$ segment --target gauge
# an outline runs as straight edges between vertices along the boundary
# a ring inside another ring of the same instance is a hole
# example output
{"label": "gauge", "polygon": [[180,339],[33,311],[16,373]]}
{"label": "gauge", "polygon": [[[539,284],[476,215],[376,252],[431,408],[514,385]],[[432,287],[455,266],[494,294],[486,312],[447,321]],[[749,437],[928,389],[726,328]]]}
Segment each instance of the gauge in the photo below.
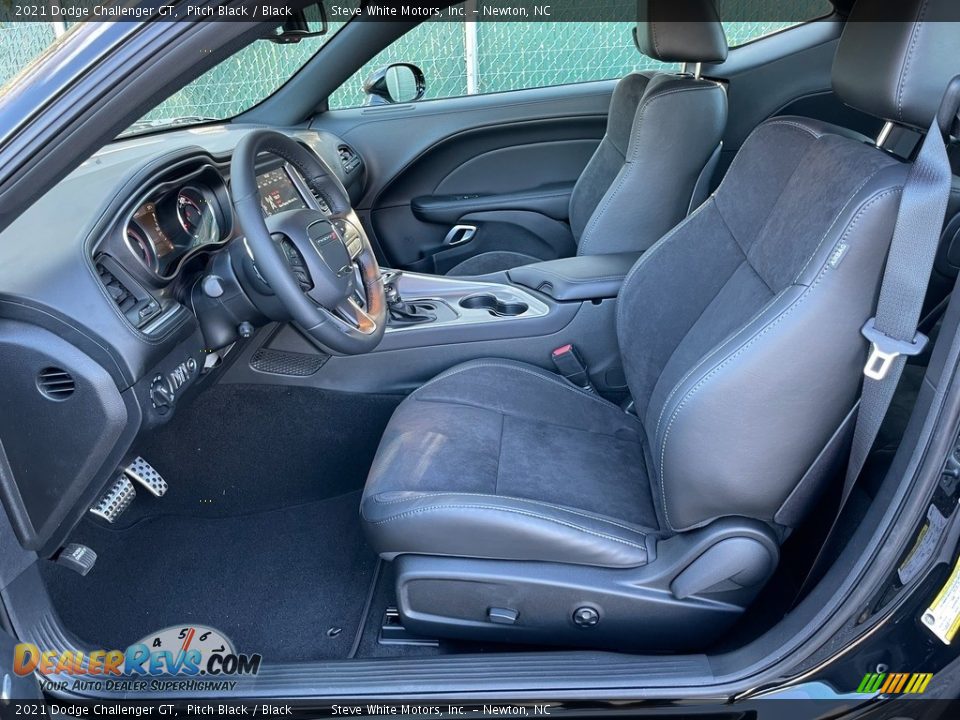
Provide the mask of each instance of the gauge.
{"label": "gauge", "polygon": [[191,238],[190,247],[216,242],[219,238],[219,229],[214,209],[209,202],[207,194],[195,186],[185,186],[179,191],[176,202],[176,210],[177,218],[182,229]]}
{"label": "gauge", "polygon": [[125,235],[127,243],[132,252],[142,261],[145,266],[153,270],[158,270],[158,265],[157,256],[153,246],[147,238],[145,233],[132,221],[127,227],[125,231]]}

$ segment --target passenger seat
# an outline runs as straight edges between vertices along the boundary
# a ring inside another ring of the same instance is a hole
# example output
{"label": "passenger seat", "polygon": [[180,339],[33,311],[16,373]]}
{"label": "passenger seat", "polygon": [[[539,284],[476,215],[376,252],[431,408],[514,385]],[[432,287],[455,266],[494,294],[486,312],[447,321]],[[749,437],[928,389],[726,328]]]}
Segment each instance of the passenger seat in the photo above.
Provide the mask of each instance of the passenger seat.
{"label": "passenger seat", "polygon": [[[700,76],[700,64],[720,62],[726,59],[728,46],[713,0],[688,0],[680,6],[666,0],[640,0],[636,41],[640,52],[653,59],[685,65],[680,73],[634,72],[619,80],[612,96],[605,135],[575,185],[570,199],[569,219],[578,255],[644,251],[705,199],[719,154],[727,116],[727,100],[724,86]],[[499,250],[471,256],[448,271],[448,275],[476,275],[500,271],[541,260],[526,254]],[[676,21],[681,11],[689,21]]]}

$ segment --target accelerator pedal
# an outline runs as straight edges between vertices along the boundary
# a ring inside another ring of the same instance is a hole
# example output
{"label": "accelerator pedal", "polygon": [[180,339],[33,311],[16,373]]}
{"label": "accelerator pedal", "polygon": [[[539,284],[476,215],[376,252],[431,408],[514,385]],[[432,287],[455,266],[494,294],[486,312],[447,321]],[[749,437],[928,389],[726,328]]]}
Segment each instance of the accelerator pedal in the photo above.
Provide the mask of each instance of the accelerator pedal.
{"label": "accelerator pedal", "polygon": [[137,495],[132,482],[124,475],[120,475],[94,506],[89,509],[90,513],[110,523],[114,522],[129,506]]}
{"label": "accelerator pedal", "polygon": [[169,487],[167,483],[155,468],[143,458],[138,455],[123,471],[129,479],[138,483],[142,486],[150,493],[156,497],[162,497],[167,491]]}

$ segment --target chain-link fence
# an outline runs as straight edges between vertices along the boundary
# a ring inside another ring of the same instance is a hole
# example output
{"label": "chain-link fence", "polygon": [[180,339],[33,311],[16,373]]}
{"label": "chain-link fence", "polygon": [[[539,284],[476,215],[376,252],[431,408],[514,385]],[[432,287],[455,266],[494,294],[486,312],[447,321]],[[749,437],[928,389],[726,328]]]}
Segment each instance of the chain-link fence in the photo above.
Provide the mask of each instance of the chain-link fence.
{"label": "chain-link fence", "polygon": [[[633,42],[632,24],[620,22],[495,22],[461,23],[446,21],[431,21],[422,24],[384,50],[332,94],[329,105],[334,109],[364,105],[363,82],[373,71],[395,62],[411,62],[423,69],[427,86],[425,99],[433,99],[463,95],[469,92],[489,93],[621,77],[634,70],[661,69],[666,65],[639,54]],[[730,45],[738,45],[795,24],[791,22],[725,22],[724,26]],[[475,32],[476,60],[472,68],[466,51],[467,37]],[[812,5],[820,9],[813,14],[823,14],[824,0],[814,0]]]}
{"label": "chain-link fence", "polygon": [[[661,68],[665,65],[640,55],[634,46],[631,22],[458,22],[445,20],[425,22],[389,45],[330,96],[331,109],[361,106],[368,100],[362,90],[363,81],[374,71],[394,62],[412,62],[423,69],[426,79],[426,99],[503,91],[621,77],[634,70]],[[277,89],[330,39],[344,23],[332,21],[327,35],[288,45],[256,41],[171,96],[146,115],[147,120],[194,116],[227,118],[244,111]],[[0,23],[0,83],[6,82],[46,48],[56,36],[51,23]],[[815,17],[829,11],[828,0],[718,0],[721,16],[749,18],[752,6],[779,1],[791,3],[791,17]],[[735,46],[781,29],[795,22],[724,22],[729,43]],[[635,7],[634,0],[613,0]],[[469,0],[479,6],[484,0]]]}
{"label": "chain-link fence", "polygon": [[54,26],[50,23],[20,23],[6,22],[0,24],[0,88],[4,85],[53,43],[55,37]]}

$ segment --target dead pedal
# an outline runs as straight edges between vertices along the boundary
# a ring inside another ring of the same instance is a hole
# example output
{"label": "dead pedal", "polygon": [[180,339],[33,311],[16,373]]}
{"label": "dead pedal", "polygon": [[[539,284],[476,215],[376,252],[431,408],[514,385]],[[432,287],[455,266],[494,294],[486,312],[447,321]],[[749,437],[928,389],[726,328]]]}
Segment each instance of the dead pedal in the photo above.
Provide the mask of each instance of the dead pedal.
{"label": "dead pedal", "polygon": [[90,508],[89,513],[101,518],[109,523],[113,523],[129,506],[137,495],[133,484],[127,476],[120,475],[94,506]]}
{"label": "dead pedal", "polygon": [[167,483],[155,468],[143,458],[138,455],[123,471],[129,479],[138,483],[150,493],[156,497],[162,497],[167,491],[169,487]]}

